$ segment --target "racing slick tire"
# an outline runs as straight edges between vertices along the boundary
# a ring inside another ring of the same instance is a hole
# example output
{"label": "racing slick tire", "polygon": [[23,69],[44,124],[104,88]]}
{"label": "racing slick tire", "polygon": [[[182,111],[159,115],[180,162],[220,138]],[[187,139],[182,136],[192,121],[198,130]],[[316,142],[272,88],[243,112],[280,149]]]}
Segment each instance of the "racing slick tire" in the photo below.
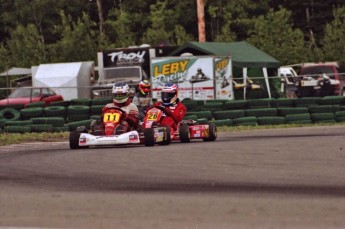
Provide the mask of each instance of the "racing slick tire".
{"label": "racing slick tire", "polygon": [[165,129],[164,132],[165,130],[165,135],[166,139],[164,139],[161,143],[160,141],[159,145],[169,145],[171,142],[171,134],[170,127],[166,126],[165,125]]}
{"label": "racing slick tire", "polygon": [[213,123],[209,123],[209,137],[205,138],[202,139],[205,141],[215,141],[217,137],[217,128],[215,124]]}
{"label": "racing slick tire", "polygon": [[185,124],[181,124],[183,125],[180,125],[179,132],[180,140],[181,142],[186,143],[190,142],[190,137],[189,126]]}
{"label": "racing slick tire", "polygon": [[155,142],[154,136],[155,132],[153,128],[145,128],[144,131],[144,142],[145,146],[154,146]]}
{"label": "racing slick tire", "polygon": [[79,142],[80,132],[76,130],[75,131],[71,131],[69,137],[70,150],[71,149],[76,149],[87,148],[87,146],[85,147],[79,146]]}

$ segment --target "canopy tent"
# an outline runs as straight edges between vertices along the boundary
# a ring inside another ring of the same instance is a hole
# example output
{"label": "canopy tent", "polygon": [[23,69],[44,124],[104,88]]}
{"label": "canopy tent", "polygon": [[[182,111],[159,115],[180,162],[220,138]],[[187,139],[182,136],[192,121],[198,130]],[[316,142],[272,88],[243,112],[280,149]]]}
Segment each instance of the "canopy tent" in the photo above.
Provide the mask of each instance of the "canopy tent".
{"label": "canopy tent", "polygon": [[[268,77],[267,68],[279,68],[280,62],[268,54],[259,49],[252,45],[244,41],[240,42],[232,42],[228,43],[224,42],[188,42],[183,45],[169,54],[169,56],[178,56],[184,53],[190,53],[194,55],[206,55],[231,56],[233,66],[235,67],[242,68],[243,80],[245,86],[247,83],[247,74],[248,68],[261,68],[264,76],[269,98],[271,95]],[[244,97],[246,94],[246,87],[244,87]]]}
{"label": "canopy tent", "polygon": [[14,67],[10,69],[1,73],[0,74],[1,77],[13,76],[22,75],[29,75],[33,72],[31,72],[31,68],[20,68]]}

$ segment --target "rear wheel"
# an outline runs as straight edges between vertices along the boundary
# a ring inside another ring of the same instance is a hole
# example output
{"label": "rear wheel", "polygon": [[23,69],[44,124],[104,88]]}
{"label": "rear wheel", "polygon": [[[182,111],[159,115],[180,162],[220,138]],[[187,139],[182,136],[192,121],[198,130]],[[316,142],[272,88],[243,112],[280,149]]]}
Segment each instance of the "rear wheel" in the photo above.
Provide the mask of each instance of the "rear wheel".
{"label": "rear wheel", "polygon": [[79,145],[79,141],[80,133],[77,131],[71,131],[69,137],[70,150],[71,149],[77,149],[82,148]]}
{"label": "rear wheel", "polygon": [[144,142],[145,146],[154,146],[155,142],[154,135],[155,133],[153,128],[145,128],[144,131]]}
{"label": "rear wheel", "polygon": [[215,124],[213,123],[209,123],[209,135],[208,137],[203,139],[205,141],[215,141],[217,137],[217,128]]}
{"label": "rear wheel", "polygon": [[179,130],[179,134],[181,142],[186,143],[190,142],[190,137],[189,126],[185,124],[181,124]]}

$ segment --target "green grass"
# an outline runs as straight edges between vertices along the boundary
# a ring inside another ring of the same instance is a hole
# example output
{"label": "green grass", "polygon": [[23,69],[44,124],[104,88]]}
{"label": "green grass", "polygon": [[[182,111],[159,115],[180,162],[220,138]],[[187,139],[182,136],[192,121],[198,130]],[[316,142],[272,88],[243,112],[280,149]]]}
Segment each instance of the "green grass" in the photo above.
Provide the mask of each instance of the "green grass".
{"label": "green grass", "polygon": [[50,142],[68,140],[69,132],[61,132],[59,133],[27,133],[23,134],[17,133],[6,133],[0,134],[0,146],[29,142]]}
{"label": "green grass", "polygon": [[[15,133],[4,133],[0,134],[0,146],[29,142],[45,142],[64,141],[68,141],[69,136],[69,132],[61,132],[59,133],[27,133],[23,134]],[[273,129],[282,128],[306,127],[321,126],[329,126],[333,125],[334,126],[345,125],[345,121],[341,123],[327,124],[292,124],[276,125],[254,126],[221,126],[217,128],[219,132],[233,132],[247,130]]]}

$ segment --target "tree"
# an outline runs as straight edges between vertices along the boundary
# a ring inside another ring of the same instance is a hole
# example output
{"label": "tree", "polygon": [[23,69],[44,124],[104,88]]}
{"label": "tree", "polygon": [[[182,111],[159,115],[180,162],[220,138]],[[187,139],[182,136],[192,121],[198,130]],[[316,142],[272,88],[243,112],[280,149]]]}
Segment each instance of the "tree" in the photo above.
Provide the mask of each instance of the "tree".
{"label": "tree", "polygon": [[72,21],[71,16],[66,16],[64,12],[60,13],[62,21],[61,25],[56,26],[56,30],[58,34],[61,34],[62,38],[55,44],[51,46],[50,50],[54,59],[50,60],[53,62],[66,62],[83,61],[96,60],[96,54],[98,49],[97,38],[97,33],[92,29],[95,24],[91,21],[85,12],[82,16],[76,23]]}
{"label": "tree", "polygon": [[41,63],[46,61],[46,53],[45,46],[41,39],[41,37],[35,25],[30,24],[26,27],[22,26],[23,25],[18,25],[16,29],[11,32],[11,38],[7,42],[6,46],[7,51],[10,55],[7,56],[9,65],[11,66],[30,67],[34,65],[37,65]]}
{"label": "tree", "polygon": [[323,39],[323,49],[325,56],[325,60],[328,61],[338,61],[343,64],[345,64],[345,55],[344,57],[345,49],[345,39],[344,41],[345,33],[345,26],[344,28],[345,20],[345,7],[340,7],[342,8],[336,8],[333,10],[334,20],[326,25],[325,30],[325,35]]}
{"label": "tree", "polygon": [[169,29],[174,27],[175,22],[171,20],[174,13],[174,11],[170,9],[167,8],[167,0],[164,1],[159,1],[155,4],[150,6],[150,13],[151,25],[144,34],[142,41],[142,43],[145,43],[150,44],[154,46],[159,44],[160,42],[164,41],[168,41],[173,43],[175,42],[171,39],[173,35],[172,29]]}
{"label": "tree", "polygon": [[291,12],[283,8],[281,8],[277,11],[270,10],[268,14],[264,16],[260,16],[253,21],[254,25],[254,29],[250,31],[250,36],[248,42],[268,53],[277,59],[283,64],[291,64],[303,62],[305,61],[305,55],[308,50],[306,50],[304,41],[303,34],[300,29],[293,29],[293,26],[290,22]]}

